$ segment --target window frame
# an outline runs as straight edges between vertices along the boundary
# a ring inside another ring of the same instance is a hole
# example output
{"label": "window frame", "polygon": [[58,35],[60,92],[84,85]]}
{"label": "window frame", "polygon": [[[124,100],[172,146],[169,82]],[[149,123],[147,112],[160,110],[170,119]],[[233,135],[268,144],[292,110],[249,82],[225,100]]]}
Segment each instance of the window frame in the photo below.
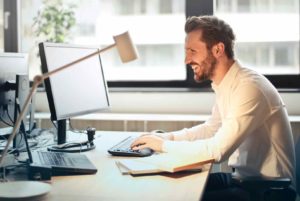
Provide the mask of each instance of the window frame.
{"label": "window frame", "polygon": [[[196,83],[194,80],[193,72],[188,66],[184,66],[187,68],[186,80],[180,81],[108,81],[108,87],[113,90],[132,91],[144,91],[142,90],[151,91],[161,91],[159,90],[168,91],[187,91],[195,91],[193,90],[202,91],[211,91],[210,82]],[[19,5],[18,0],[4,0],[4,12],[10,12],[11,19],[9,29],[4,30],[4,52],[19,52],[19,39],[20,35],[18,27],[19,27],[18,9]],[[300,91],[300,73],[291,75],[285,74],[275,75],[265,75],[271,82],[279,91]],[[213,15],[214,1],[210,0],[186,0],[186,4],[185,11],[186,17],[192,16],[205,15]]]}
{"label": "window frame", "polygon": [[19,52],[19,46],[20,40],[19,35],[19,27],[18,8],[19,8],[18,4],[18,0],[4,0],[3,3],[3,16],[5,12],[8,15],[7,20],[7,22],[5,18],[4,21],[5,25],[7,23],[6,28],[4,28],[4,52]]}

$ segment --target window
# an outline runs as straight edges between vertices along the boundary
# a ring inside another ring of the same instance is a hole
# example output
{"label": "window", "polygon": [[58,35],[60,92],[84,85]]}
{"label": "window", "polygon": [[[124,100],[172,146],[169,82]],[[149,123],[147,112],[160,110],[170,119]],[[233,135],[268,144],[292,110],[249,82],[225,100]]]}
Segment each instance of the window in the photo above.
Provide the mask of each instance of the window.
{"label": "window", "polygon": [[233,28],[236,34],[236,57],[246,66],[254,69],[264,74],[286,74],[293,75],[300,73],[299,62],[299,0],[267,0],[261,1],[235,0],[228,2],[221,0],[215,0],[215,15],[220,17],[229,23]]}
{"label": "window", "polygon": [[[137,46],[140,56],[139,60],[122,65],[115,50],[106,52],[101,55],[109,87],[154,87],[193,88],[210,87],[209,83],[194,83],[193,72],[184,65],[184,25],[186,16],[199,15],[215,15],[227,21],[233,28],[237,36],[236,47],[236,56],[244,66],[254,69],[266,75],[277,88],[300,88],[299,45],[299,0],[201,0],[91,0],[87,1],[81,0],[28,0],[20,2],[20,28],[19,32],[20,40],[19,46],[16,50],[30,53],[30,77],[40,73],[40,65],[37,44],[48,39],[49,36],[36,36],[37,27],[34,20],[38,13],[43,11],[47,5],[52,4],[55,8],[64,9],[69,15],[70,27],[63,36],[57,38],[61,41],[69,43],[104,47],[114,42],[112,36],[124,31],[129,30],[134,42]],[[74,22],[72,25],[72,17],[74,17]],[[0,0],[9,2],[11,0]]]}
{"label": "window", "polygon": [[214,0],[214,14],[228,22],[233,28],[237,36],[236,45],[236,57],[247,67],[252,68],[266,75],[269,80],[278,88],[300,88],[299,45],[299,0],[262,0],[258,1],[240,0],[225,1],[223,0]]}
{"label": "window", "polygon": [[3,0],[0,0],[0,52],[4,52],[4,14],[3,7],[4,5]]}
{"label": "window", "polygon": [[[116,50],[107,52],[101,55],[108,81],[145,81],[168,80],[186,80],[186,69],[184,65],[184,32],[183,28],[185,20],[184,5],[184,0],[154,0],[150,1],[144,0],[98,0],[82,1],[78,0],[70,1],[60,1],[56,0],[57,3],[63,3],[66,9],[75,13],[76,24],[70,30],[71,34],[66,39],[67,42],[76,44],[105,46],[113,43],[112,36],[127,30],[130,32],[140,54],[140,59],[127,64],[121,64],[120,60],[117,55]],[[39,60],[37,57],[37,43],[46,39],[46,37],[37,39],[33,28],[33,18],[48,5],[54,5],[53,1],[44,1],[28,0],[26,1],[21,1],[22,29],[22,52],[31,52],[32,68],[30,72],[32,77],[39,72]],[[63,9],[62,6],[57,9]],[[70,5],[74,5],[73,9]]]}

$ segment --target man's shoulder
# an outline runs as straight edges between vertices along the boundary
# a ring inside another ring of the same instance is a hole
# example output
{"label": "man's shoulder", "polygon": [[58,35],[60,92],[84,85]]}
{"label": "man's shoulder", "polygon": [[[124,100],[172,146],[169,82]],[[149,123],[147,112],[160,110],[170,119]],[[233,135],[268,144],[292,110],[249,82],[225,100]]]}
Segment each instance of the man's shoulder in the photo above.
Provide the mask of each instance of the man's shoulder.
{"label": "man's shoulder", "polygon": [[273,86],[271,83],[265,76],[258,72],[252,69],[244,67],[240,67],[237,72],[236,81],[239,85],[248,85],[257,88],[257,87],[259,88],[264,87],[262,88],[271,87],[273,88]]}
{"label": "man's shoulder", "polygon": [[266,77],[259,73],[251,69],[247,68],[240,68],[240,69],[237,74],[235,85],[234,89],[233,90],[238,93],[243,93],[243,94],[253,98],[256,97],[261,100],[265,99],[272,105],[280,105],[282,104],[282,100],[277,90],[273,85]]}

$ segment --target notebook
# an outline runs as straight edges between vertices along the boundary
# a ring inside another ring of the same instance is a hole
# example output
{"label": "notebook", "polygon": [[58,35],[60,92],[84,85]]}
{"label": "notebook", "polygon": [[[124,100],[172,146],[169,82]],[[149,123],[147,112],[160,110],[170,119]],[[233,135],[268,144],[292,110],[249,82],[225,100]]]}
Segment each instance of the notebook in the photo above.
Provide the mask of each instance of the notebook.
{"label": "notebook", "polygon": [[[143,163],[133,160],[127,159],[123,159],[125,160],[116,160],[115,162],[120,171],[123,175],[129,175],[127,174],[136,175],[154,174],[165,173],[173,173],[175,172],[170,172],[163,170],[159,169],[156,165],[147,163]],[[202,170],[202,165],[195,165],[179,171],[174,171],[177,172],[184,172],[186,173],[191,172],[189,173],[197,172],[201,172]]]}
{"label": "notebook", "polygon": [[115,161],[117,166],[120,170],[122,174],[130,174],[134,175],[141,174],[149,174],[165,172],[173,173],[177,172],[186,171],[201,171],[203,165],[214,162],[214,158],[209,158],[201,157],[197,154],[179,154],[163,153],[159,153],[146,158],[130,159],[120,159]]}

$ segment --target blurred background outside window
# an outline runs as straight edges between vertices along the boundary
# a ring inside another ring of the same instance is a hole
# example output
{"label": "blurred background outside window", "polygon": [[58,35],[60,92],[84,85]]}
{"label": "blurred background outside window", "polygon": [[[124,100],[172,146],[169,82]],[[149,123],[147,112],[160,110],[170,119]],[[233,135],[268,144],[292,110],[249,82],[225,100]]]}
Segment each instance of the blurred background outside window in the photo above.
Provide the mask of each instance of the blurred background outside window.
{"label": "blurred background outside window", "polygon": [[[138,60],[122,65],[115,49],[106,52],[101,55],[102,61],[108,81],[135,81],[139,82],[172,81],[185,81],[193,78],[187,78],[187,69],[184,63],[184,25],[186,17],[186,0],[70,0],[26,0],[20,1],[20,46],[19,51],[30,54],[30,79],[40,72],[40,61],[38,57],[38,43],[44,41],[59,42],[104,47],[114,42],[112,36],[128,30],[137,46],[140,56]],[[223,19],[231,25],[236,35],[236,57],[246,67],[252,68],[264,74],[281,75],[300,75],[299,58],[299,0],[213,0],[214,14]],[[3,0],[0,1],[0,52],[4,49],[3,35],[5,16],[3,12]]]}
{"label": "blurred background outside window", "polygon": [[236,43],[236,57],[247,67],[252,68],[264,74],[300,74],[299,61],[299,0],[215,0],[215,12],[214,10],[215,15],[227,21],[233,28],[235,32],[237,40]]}
{"label": "blurred background outside window", "polygon": [[46,6],[57,4],[56,8],[68,10],[74,12],[75,24],[70,30],[70,32],[63,42],[86,45],[98,46],[103,47],[114,42],[112,36],[128,30],[130,33],[134,42],[137,46],[140,56],[139,60],[123,65],[117,55],[116,50],[108,51],[101,55],[107,79],[111,81],[140,80],[186,80],[186,69],[184,63],[184,52],[183,48],[184,38],[185,4],[185,0],[91,0],[87,1],[81,0],[38,0],[21,1],[21,13],[22,17],[21,30],[22,35],[21,44],[21,48],[22,52],[30,52],[30,75],[31,77],[40,72],[39,61],[37,57],[38,43],[49,39],[49,36],[39,36],[38,40],[35,32],[39,27],[33,24],[38,12],[45,12]]}

